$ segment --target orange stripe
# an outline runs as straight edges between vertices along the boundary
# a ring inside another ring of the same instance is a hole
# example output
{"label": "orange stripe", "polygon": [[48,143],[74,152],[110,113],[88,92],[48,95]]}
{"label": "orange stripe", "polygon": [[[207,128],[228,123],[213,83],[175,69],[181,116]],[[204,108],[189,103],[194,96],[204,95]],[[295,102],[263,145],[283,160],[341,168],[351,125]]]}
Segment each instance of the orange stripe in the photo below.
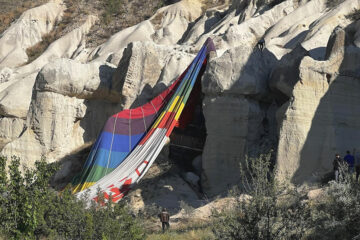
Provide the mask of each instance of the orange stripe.
{"label": "orange stripe", "polygon": [[167,112],[163,118],[163,119],[159,124],[157,128],[168,128],[169,125],[168,122],[169,119],[173,119],[175,117],[176,113],[174,112]]}
{"label": "orange stripe", "polygon": [[141,141],[139,144],[139,145],[143,145],[150,137],[154,132],[155,130],[155,128],[154,128],[150,129],[150,130]]}

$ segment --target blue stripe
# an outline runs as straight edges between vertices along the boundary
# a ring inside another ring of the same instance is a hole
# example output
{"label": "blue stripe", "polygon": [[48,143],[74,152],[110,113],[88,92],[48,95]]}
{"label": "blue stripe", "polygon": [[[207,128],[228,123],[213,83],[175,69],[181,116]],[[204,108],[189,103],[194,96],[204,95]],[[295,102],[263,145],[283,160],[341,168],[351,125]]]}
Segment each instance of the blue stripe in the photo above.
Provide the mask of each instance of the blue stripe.
{"label": "blue stripe", "polygon": [[[101,141],[99,144],[99,148],[104,149],[109,151],[112,146],[112,151],[123,152],[128,152],[134,148],[138,143],[144,135],[145,133],[129,136],[127,135],[114,134],[114,139],[112,133],[106,132],[105,131],[101,133]],[[130,139],[130,138],[131,136],[131,145],[129,149]],[[113,139],[113,143],[111,144],[112,139]]]}
{"label": "blue stripe", "polygon": [[[108,163],[109,155],[110,152],[108,150],[102,149],[98,149],[95,156],[94,167],[96,166],[100,166],[106,168]],[[113,151],[112,150],[108,168],[115,168],[120,165],[120,164],[126,157],[129,153],[127,152],[117,152]]]}

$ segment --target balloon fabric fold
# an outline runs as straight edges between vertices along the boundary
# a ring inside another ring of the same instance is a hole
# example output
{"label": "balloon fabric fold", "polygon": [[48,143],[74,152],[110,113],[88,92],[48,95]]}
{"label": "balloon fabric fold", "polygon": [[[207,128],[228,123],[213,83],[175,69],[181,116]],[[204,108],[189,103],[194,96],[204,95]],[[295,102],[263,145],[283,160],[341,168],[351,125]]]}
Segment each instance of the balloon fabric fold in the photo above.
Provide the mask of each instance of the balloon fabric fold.
{"label": "balloon fabric fold", "polygon": [[141,106],[134,109],[127,109],[111,116],[107,121],[102,131],[99,135],[92,148],[79,176],[73,182],[73,193],[80,197],[86,196],[87,199],[98,201],[99,188],[104,197],[105,201],[110,199],[110,194],[113,202],[119,201],[135,184],[139,182],[151,166],[159,154],[165,144],[169,141],[169,137],[174,127],[178,126],[180,117],[197,80],[201,78],[201,74],[206,66],[208,54],[215,49],[212,39],[208,38],[199,52],[187,69],[165,90],[149,102]]}

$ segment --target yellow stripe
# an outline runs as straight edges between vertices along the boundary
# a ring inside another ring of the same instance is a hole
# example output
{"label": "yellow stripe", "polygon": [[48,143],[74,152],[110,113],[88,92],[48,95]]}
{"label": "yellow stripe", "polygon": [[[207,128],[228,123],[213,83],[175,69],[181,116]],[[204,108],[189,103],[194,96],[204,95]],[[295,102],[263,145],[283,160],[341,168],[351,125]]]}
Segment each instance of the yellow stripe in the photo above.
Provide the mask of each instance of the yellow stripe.
{"label": "yellow stripe", "polygon": [[72,193],[74,194],[78,192],[80,192],[94,185],[97,182],[84,182],[86,183],[75,185],[77,186],[73,189]]}
{"label": "yellow stripe", "polygon": [[182,102],[175,116],[175,120],[178,120],[184,108],[185,104],[183,103]]}
{"label": "yellow stripe", "polygon": [[160,118],[159,116],[152,128],[157,128],[157,126],[158,126],[160,122],[163,118],[165,114],[165,111],[163,111],[160,116]]}
{"label": "yellow stripe", "polygon": [[183,100],[183,96],[180,98],[179,96],[176,96],[175,100],[174,98],[174,101],[168,111],[171,112],[173,112],[174,109],[177,104]]}

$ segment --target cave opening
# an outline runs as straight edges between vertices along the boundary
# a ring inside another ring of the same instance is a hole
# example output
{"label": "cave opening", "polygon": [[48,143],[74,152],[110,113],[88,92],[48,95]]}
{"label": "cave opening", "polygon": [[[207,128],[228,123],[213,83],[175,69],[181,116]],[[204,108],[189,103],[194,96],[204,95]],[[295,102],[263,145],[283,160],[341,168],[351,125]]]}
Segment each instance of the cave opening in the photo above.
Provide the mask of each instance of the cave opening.
{"label": "cave opening", "polygon": [[[202,106],[203,98],[203,94],[201,90],[201,78],[206,68],[206,64],[204,64],[196,81],[194,87],[184,108],[177,127],[175,128],[170,136],[169,157],[180,170],[184,179],[187,180],[186,174],[190,173],[198,176],[200,180],[202,167],[201,157],[205,143],[207,134]],[[198,183],[200,188],[200,181]]]}

